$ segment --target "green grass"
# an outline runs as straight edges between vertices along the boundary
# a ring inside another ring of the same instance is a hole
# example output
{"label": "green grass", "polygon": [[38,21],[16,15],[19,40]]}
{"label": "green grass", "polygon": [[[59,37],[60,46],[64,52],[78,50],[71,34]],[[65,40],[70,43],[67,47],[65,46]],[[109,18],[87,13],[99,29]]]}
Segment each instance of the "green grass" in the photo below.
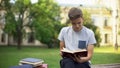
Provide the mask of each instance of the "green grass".
{"label": "green grass", "polygon": [[120,63],[120,47],[117,52],[114,48],[115,47],[101,47],[99,48],[95,48],[93,57],[91,61],[92,61],[92,64],[107,64],[116,63]]}
{"label": "green grass", "polygon": [[[50,49],[46,48],[34,47],[23,47],[22,50],[17,50],[17,48],[15,47],[6,47],[0,46],[0,68],[7,68],[11,66],[18,65],[19,61],[20,60],[24,58],[30,57],[43,59],[45,62],[43,63],[47,63],[49,67],[50,68],[60,68],[59,63],[59,61],[61,58],[59,54],[59,48]],[[95,48],[95,51],[93,57],[91,61],[92,61],[92,64],[103,64],[116,63],[120,63],[120,48],[117,53],[113,48],[114,47],[101,47],[99,48]]]}

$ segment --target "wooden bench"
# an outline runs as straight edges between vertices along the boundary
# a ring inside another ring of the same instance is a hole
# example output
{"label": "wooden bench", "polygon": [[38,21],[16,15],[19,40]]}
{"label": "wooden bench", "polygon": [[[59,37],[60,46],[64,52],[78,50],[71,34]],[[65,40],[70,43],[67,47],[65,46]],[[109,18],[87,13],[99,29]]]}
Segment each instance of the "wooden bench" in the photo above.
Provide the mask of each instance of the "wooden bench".
{"label": "wooden bench", "polygon": [[43,64],[41,65],[34,68],[48,68],[48,64]]}

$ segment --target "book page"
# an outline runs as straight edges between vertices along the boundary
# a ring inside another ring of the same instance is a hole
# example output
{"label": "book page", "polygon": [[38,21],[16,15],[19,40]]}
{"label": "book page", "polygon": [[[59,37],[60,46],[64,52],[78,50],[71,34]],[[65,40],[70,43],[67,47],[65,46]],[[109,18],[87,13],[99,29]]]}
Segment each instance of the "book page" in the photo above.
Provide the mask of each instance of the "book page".
{"label": "book page", "polygon": [[63,52],[74,53],[74,52],[65,48],[62,49],[64,50],[60,50]]}
{"label": "book page", "polygon": [[65,48],[62,48],[64,49],[60,51],[65,52],[72,53],[79,52],[88,51],[85,49],[80,49],[72,51]]}

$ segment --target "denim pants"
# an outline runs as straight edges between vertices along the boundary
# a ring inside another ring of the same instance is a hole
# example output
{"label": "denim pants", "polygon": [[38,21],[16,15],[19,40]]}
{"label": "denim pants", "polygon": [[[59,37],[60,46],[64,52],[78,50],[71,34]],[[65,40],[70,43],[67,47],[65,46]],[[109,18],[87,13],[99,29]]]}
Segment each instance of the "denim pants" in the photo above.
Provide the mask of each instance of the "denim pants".
{"label": "denim pants", "polygon": [[60,67],[63,68],[91,68],[89,62],[80,63],[76,62],[70,58],[64,58],[60,60]]}

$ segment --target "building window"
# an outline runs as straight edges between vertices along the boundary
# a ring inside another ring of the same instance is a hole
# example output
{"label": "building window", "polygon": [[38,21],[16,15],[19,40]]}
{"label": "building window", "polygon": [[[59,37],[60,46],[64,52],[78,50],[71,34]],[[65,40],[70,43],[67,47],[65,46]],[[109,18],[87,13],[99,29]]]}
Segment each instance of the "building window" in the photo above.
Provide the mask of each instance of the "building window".
{"label": "building window", "polygon": [[95,19],[92,18],[92,23],[95,24]]}
{"label": "building window", "polygon": [[108,22],[106,18],[104,21],[104,26],[108,26]]}
{"label": "building window", "polygon": [[33,43],[35,39],[34,37],[34,33],[32,32],[30,33],[28,33],[28,43]]}
{"label": "building window", "polygon": [[3,33],[2,35],[1,42],[4,43],[5,41],[5,34]]}
{"label": "building window", "polygon": [[105,43],[108,43],[108,34],[105,34]]}

